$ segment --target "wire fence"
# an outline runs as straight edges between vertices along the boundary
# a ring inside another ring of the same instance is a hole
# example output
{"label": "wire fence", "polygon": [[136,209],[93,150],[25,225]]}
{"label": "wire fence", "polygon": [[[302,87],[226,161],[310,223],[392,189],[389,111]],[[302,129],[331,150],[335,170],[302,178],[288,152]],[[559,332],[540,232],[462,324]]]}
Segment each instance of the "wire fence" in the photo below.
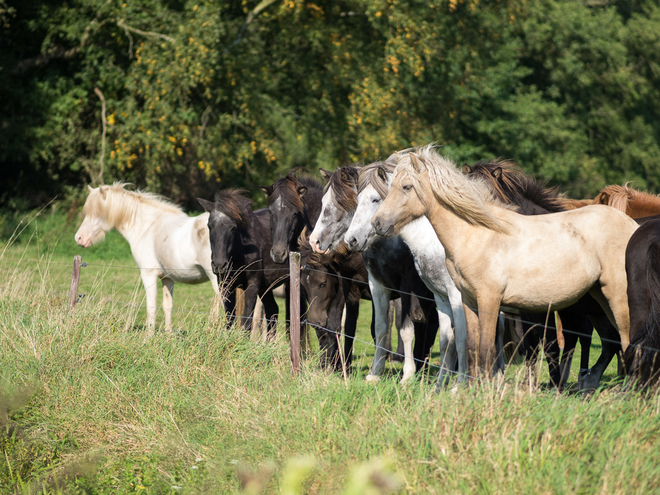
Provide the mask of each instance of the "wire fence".
{"label": "wire fence", "polygon": [[[179,271],[190,271],[190,268],[145,267],[118,265],[113,263],[91,262],[83,262],[82,267],[89,267],[118,268],[129,270],[161,270],[167,273],[173,273]],[[163,306],[149,306],[143,302],[139,304],[114,300],[107,298],[97,298],[84,294],[79,294],[77,299],[96,299],[121,305],[143,307],[147,309],[164,309]],[[12,262],[71,266],[71,263],[46,260],[15,258],[0,258],[0,261],[8,261]],[[305,270],[314,271],[359,284],[365,284],[364,280],[343,276],[337,273],[306,267]],[[232,270],[236,273],[249,272],[270,272],[275,271],[288,272],[288,267],[284,266],[280,268],[244,268]],[[407,295],[435,303],[435,299],[404,291],[398,288],[382,286],[383,289],[401,295]],[[514,317],[505,312],[497,314],[510,321],[517,321],[530,325],[532,328],[541,325],[537,322],[526,320],[518,316]],[[580,337],[591,337],[593,333],[587,333],[563,327],[561,331],[566,334],[570,334]],[[303,323],[339,336],[344,334],[330,329],[311,324],[304,319]],[[638,344],[628,344],[632,347],[659,353],[660,349]],[[176,313],[180,312],[206,314],[208,312],[172,308],[171,311]],[[620,341],[599,336],[600,341],[620,346]],[[354,337],[355,341],[370,346],[375,350],[378,346],[373,342],[368,342]],[[559,328],[546,321],[543,329],[559,330]],[[389,349],[382,348],[396,356],[405,357]],[[232,318],[254,318],[251,316],[236,316]],[[205,270],[210,277],[215,275],[211,271]],[[467,306],[476,313],[479,309]],[[441,369],[441,366],[428,364]],[[67,293],[67,291],[58,291],[57,293]],[[146,291],[153,286],[145,287]],[[428,362],[415,359],[420,362]],[[288,278],[288,274],[284,278]]]}

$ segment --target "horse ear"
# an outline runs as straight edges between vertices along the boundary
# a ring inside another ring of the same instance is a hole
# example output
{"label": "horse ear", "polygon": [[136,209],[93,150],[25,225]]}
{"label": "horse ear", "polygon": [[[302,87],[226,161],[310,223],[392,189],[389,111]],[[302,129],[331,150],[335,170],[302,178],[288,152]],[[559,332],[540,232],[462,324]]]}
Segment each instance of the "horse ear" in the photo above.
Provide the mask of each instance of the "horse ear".
{"label": "horse ear", "polygon": [[199,204],[203,207],[205,211],[210,213],[214,208],[215,204],[213,202],[206,200],[202,198],[197,198]]}
{"label": "horse ear", "polygon": [[420,172],[424,169],[424,165],[422,161],[423,160],[418,159],[418,158],[415,153],[410,153],[411,159],[411,163],[416,172]]}
{"label": "horse ear", "polygon": [[269,196],[272,194],[273,190],[273,186],[272,185],[270,186],[259,186],[259,187],[265,194]]}
{"label": "horse ear", "polygon": [[465,175],[469,175],[474,170],[466,163],[464,163],[462,167],[462,173]]}
{"label": "horse ear", "polygon": [[88,183],[87,187],[90,192],[93,192],[94,190],[94,188],[90,185]]}
{"label": "horse ear", "polygon": [[307,191],[307,187],[303,186],[300,186],[298,189],[298,193],[300,198],[304,197]]}
{"label": "horse ear", "polygon": [[329,172],[321,168],[319,168],[320,173],[325,182],[329,181],[330,178],[332,174]]}
{"label": "horse ear", "polygon": [[492,175],[494,178],[499,180],[502,176],[503,171],[501,167],[497,167],[492,171]]}
{"label": "horse ear", "polygon": [[101,195],[104,200],[106,199],[106,194],[108,187],[106,186],[99,186],[99,190]]}
{"label": "horse ear", "polygon": [[380,167],[378,169],[378,175],[381,180],[386,183],[387,183],[387,175],[384,169]]}

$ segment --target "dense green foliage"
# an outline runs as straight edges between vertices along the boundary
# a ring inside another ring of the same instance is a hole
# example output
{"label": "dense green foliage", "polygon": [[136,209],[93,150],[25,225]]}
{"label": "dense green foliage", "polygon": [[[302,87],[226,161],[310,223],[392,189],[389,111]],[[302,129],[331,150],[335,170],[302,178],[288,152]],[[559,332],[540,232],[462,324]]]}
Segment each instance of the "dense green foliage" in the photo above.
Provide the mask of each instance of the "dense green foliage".
{"label": "dense green foliage", "polygon": [[423,0],[262,0],[141,0],[26,0],[10,5],[0,0],[0,159],[6,178],[0,186],[0,202],[15,207],[40,204],[57,193],[69,194],[83,183],[98,183],[102,156],[101,94],[105,101],[107,130],[103,180],[125,179],[191,205],[197,195],[208,195],[219,186],[254,187],[293,167],[330,168],[353,161],[370,161],[398,149],[434,141],[446,147],[446,153],[460,161],[501,156],[518,160],[526,170],[565,187],[574,196],[592,195],[603,185],[632,179],[639,188],[660,189],[660,35],[660,8],[656,0],[616,1],[584,0]]}

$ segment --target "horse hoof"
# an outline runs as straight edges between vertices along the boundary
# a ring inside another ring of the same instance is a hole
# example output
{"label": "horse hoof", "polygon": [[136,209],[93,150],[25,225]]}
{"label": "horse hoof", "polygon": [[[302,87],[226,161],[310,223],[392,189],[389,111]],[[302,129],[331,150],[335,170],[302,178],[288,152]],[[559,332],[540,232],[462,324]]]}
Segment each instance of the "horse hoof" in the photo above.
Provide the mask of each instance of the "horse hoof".
{"label": "horse hoof", "polygon": [[370,374],[368,374],[365,380],[368,382],[372,383],[376,383],[380,382],[381,378],[379,376]]}

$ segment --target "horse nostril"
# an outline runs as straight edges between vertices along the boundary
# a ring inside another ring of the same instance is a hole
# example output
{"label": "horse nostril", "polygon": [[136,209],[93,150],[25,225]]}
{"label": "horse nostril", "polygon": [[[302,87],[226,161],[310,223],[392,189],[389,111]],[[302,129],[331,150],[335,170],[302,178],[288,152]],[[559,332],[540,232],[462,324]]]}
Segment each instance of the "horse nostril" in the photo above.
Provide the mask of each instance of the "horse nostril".
{"label": "horse nostril", "polygon": [[373,225],[376,231],[380,231],[381,223],[380,225],[380,220],[376,218],[376,219],[373,220]]}
{"label": "horse nostril", "polygon": [[355,246],[357,243],[357,239],[355,237],[351,237],[349,241],[349,243],[351,246]]}

